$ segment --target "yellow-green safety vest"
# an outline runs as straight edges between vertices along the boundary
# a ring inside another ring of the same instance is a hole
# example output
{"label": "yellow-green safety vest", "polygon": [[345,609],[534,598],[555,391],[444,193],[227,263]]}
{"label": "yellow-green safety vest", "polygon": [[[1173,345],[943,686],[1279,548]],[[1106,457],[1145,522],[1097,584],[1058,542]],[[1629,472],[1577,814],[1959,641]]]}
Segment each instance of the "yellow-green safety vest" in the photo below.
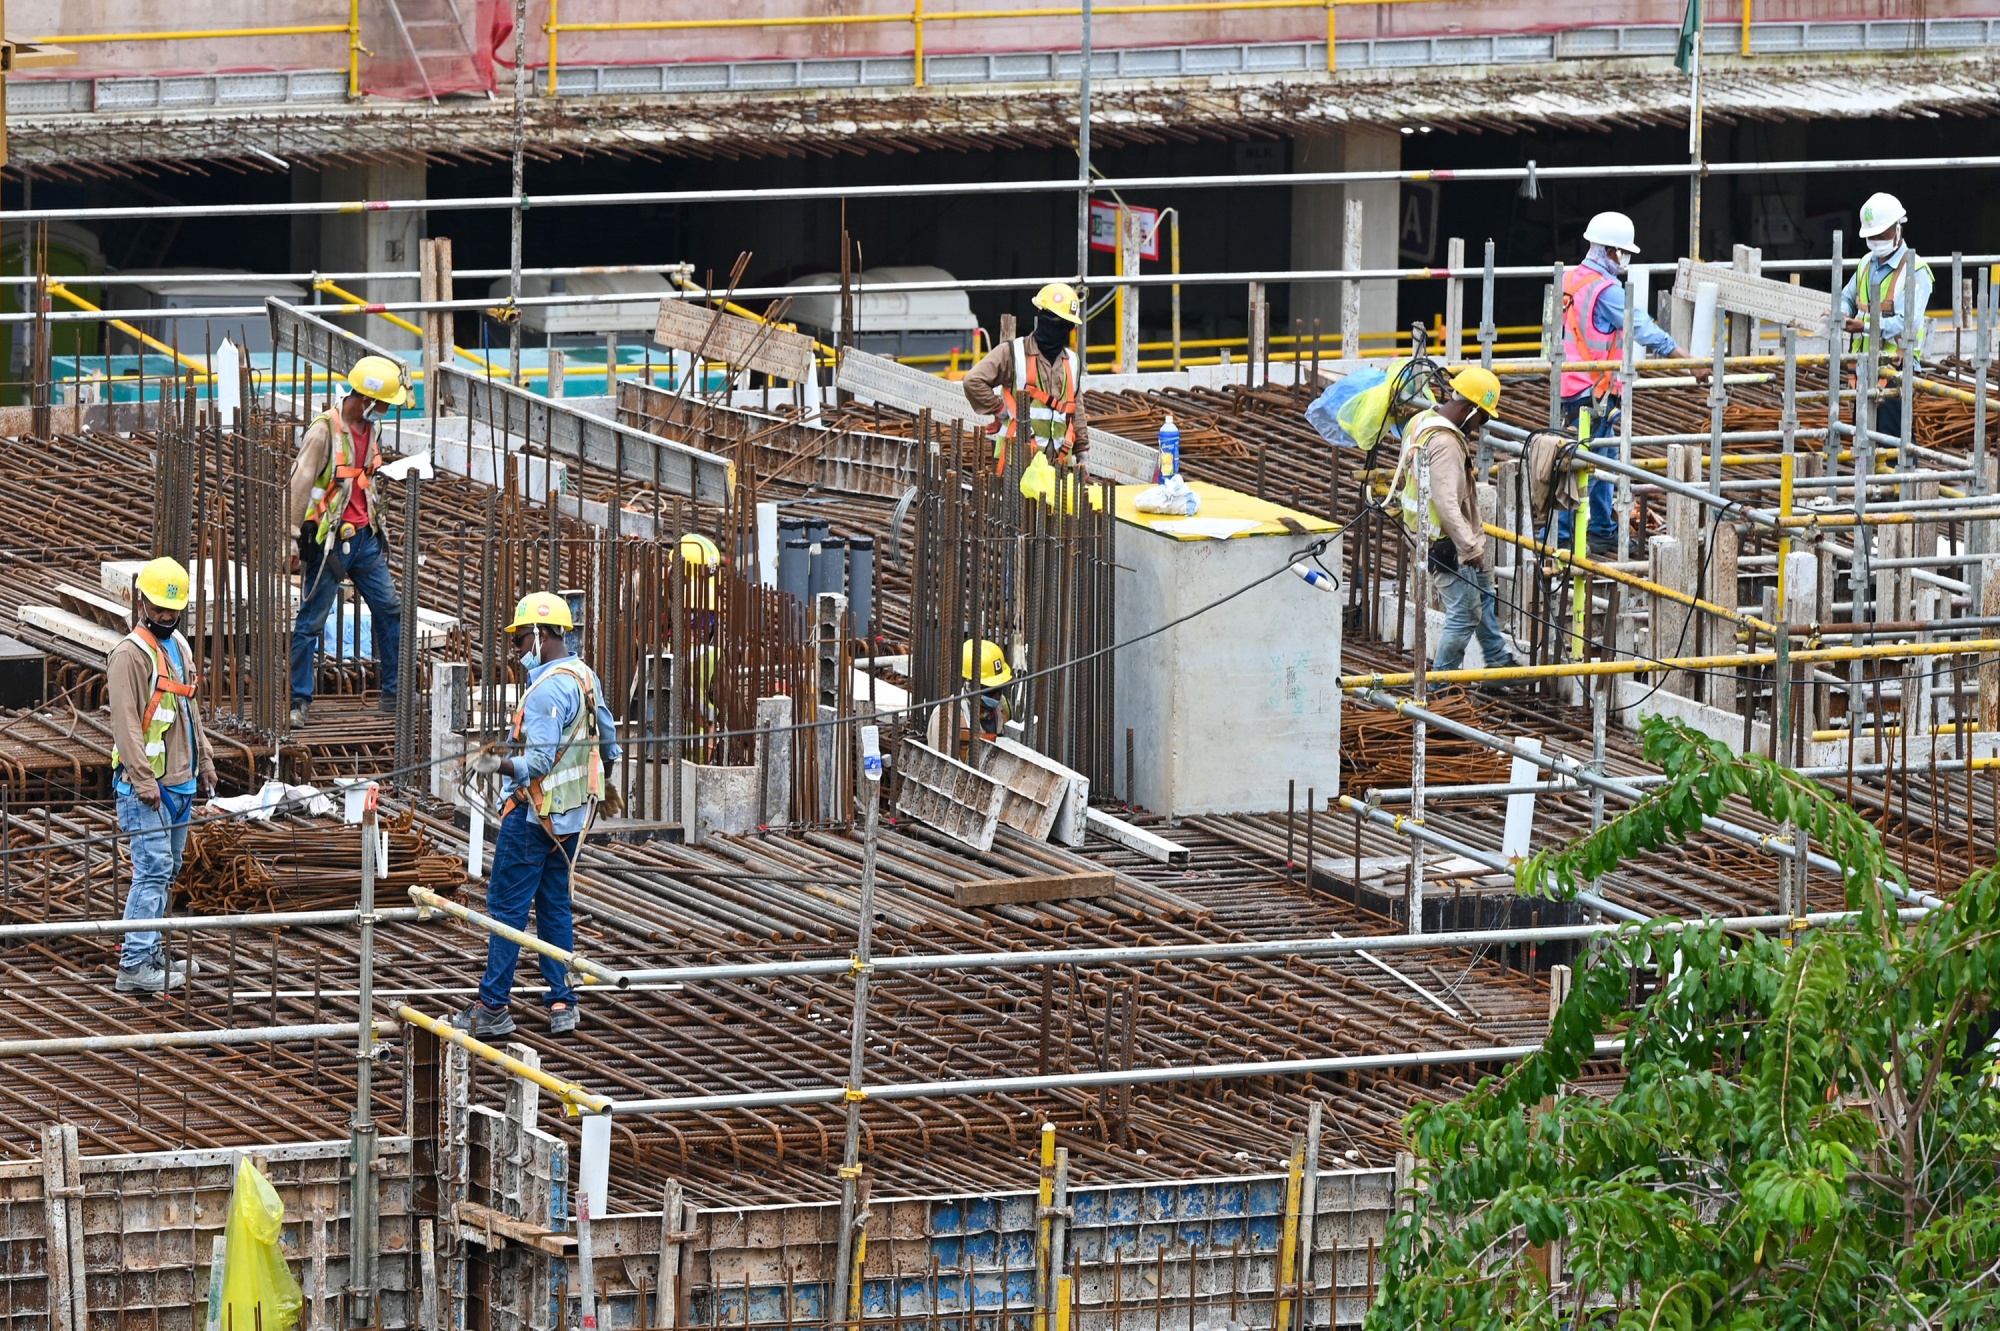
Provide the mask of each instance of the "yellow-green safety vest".
{"label": "yellow-green safety vest", "polygon": [[[194,696],[199,680],[186,680],[175,670],[157,640],[143,628],[135,628],[124,639],[136,644],[146,653],[153,669],[153,682],[145,717],[144,743],[149,767],[156,779],[164,778],[167,768],[166,737],[179,714],[178,699]],[[179,632],[171,635],[180,660],[187,663],[191,658],[190,647]],[[112,761],[114,770],[122,765],[114,742]],[[190,742],[190,768],[194,767],[191,737]]]}
{"label": "yellow-green safety vest", "polygon": [[[1884,318],[1893,316],[1904,266],[1900,263],[1890,268],[1878,295],[1874,285],[1876,265],[1872,258],[1862,264],[1858,275],[1856,312],[1865,324],[1870,309],[1878,307]],[[1913,309],[1905,319],[1902,338],[1884,338],[1883,354],[1889,363],[1900,363],[1903,344],[1908,341],[1920,362],[1928,320],[1927,311]],[[1866,354],[1867,333],[1865,329],[1852,337],[1850,352],[1856,356]],[[1928,276],[1933,274],[1927,262],[1913,255],[1912,275],[1919,271]]]}
{"label": "yellow-green safety vest", "polygon": [[[352,437],[338,411],[330,409],[317,417],[313,423],[327,422],[331,437],[326,461],[312,489],[304,520],[316,526],[318,542],[324,545],[330,530],[339,522],[347,507],[352,487],[359,486],[365,493],[372,482],[372,468],[366,459],[357,460]],[[371,459],[378,450],[371,446],[368,451]]]}
{"label": "yellow-green safety vest", "polygon": [[[1401,512],[1405,527],[1414,534],[1420,531],[1419,514],[1420,494],[1418,468],[1425,465],[1424,452],[1430,435],[1441,429],[1449,432],[1464,445],[1464,437],[1457,427],[1433,410],[1426,410],[1410,421],[1405,432],[1405,460]],[[1433,499],[1430,503],[1430,534],[1433,541],[1446,535],[1442,516]]]}
{"label": "yellow-green safety vest", "polygon": [[[606,791],[597,721],[598,682],[589,668],[572,656],[551,664],[550,671],[564,673],[579,682],[583,695],[578,714],[562,737],[555,765],[546,775],[527,784],[530,811],[545,819],[567,812],[589,802],[601,802]],[[526,701],[535,689],[531,686],[522,696],[514,714],[512,737],[516,744],[523,743]]]}

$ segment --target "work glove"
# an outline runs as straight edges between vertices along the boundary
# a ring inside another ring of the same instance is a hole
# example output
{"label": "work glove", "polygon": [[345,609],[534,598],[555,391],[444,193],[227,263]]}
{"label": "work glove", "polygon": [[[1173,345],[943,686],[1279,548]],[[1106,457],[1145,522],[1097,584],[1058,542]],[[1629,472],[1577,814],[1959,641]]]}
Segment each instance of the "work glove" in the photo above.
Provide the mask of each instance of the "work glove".
{"label": "work glove", "polygon": [[599,805],[599,811],[604,817],[620,817],[624,811],[622,796],[615,785],[607,782],[604,796]]}
{"label": "work glove", "polygon": [[492,752],[482,752],[473,759],[470,765],[471,772],[479,776],[490,776],[498,774],[508,769],[509,758]]}
{"label": "work glove", "polygon": [[316,531],[312,524],[303,524],[296,535],[296,549],[290,565],[292,572],[298,572],[316,544]]}

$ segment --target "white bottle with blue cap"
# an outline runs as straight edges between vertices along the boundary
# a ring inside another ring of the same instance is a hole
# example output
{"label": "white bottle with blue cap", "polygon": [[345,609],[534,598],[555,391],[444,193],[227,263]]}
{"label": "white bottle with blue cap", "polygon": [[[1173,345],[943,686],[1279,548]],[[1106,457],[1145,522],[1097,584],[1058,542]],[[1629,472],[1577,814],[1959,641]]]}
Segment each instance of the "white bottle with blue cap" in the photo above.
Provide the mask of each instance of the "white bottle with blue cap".
{"label": "white bottle with blue cap", "polygon": [[1155,483],[1163,482],[1179,473],[1180,445],[1180,432],[1170,412],[1159,430]]}

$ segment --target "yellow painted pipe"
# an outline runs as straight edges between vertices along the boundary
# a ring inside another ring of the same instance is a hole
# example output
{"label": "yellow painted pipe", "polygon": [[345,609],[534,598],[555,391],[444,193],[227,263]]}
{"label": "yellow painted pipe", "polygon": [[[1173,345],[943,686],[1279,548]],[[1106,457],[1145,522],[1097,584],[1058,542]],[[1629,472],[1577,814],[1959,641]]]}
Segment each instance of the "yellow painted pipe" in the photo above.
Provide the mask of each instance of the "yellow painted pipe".
{"label": "yellow painted pipe", "polygon": [[[209,365],[181,353],[176,349],[123,320],[109,319],[109,325],[134,337],[144,344],[171,357],[179,363],[199,374],[205,380],[213,377]],[[100,307],[75,294],[60,282],[50,281],[47,288],[50,294],[61,298],[86,311],[102,313]]]}
{"label": "yellow painted pipe", "polygon": [[[341,312],[371,314],[381,318],[395,326],[422,337],[424,332],[419,325],[372,302],[325,279],[314,282],[315,290],[324,291],[350,303],[354,307]],[[455,345],[451,349],[454,353],[493,373],[502,372],[478,354]]]}
{"label": "yellow painted pipe", "polygon": [[1277,1286],[1278,1296],[1271,1324],[1275,1331],[1290,1331],[1292,1306],[1291,1293],[1295,1278],[1304,1170],[1306,1166],[1304,1134],[1295,1137],[1288,1167],[1285,1214],[1281,1232]]}
{"label": "yellow painted pipe", "polygon": [[179,40],[207,40],[300,35],[324,35],[349,32],[348,24],[311,25],[104,33],[57,36],[40,36],[14,40],[36,45],[59,44],[64,45]]}
{"label": "yellow painted pipe", "polygon": [[[1676,669],[1699,670],[1737,670],[1776,664],[1775,652],[1767,651],[1656,660],[1628,659],[1558,663],[1550,665],[1427,671],[1426,684],[1474,683],[1568,677],[1638,675]],[[2000,653],[2000,639],[1981,639],[1972,641],[1875,645],[1801,650],[1788,653],[1793,663],[1810,663]],[[1339,685],[1345,691],[1407,687],[1415,677],[1409,672],[1342,676]]]}
{"label": "yellow painted pipe", "polygon": [[1776,626],[1753,616],[1743,614],[1628,572],[1600,564],[1582,555],[1549,546],[1490,523],[1483,525],[1488,535],[1541,555],[1560,564],[1571,565],[1591,575],[1603,577],[1711,614],[1767,635],[1775,635]]}
{"label": "yellow painted pipe", "polygon": [[604,1113],[612,1107],[612,1101],[589,1091],[576,1083],[565,1081],[476,1039],[446,1022],[430,1016],[407,1004],[398,1007],[398,1017],[407,1023],[417,1026],[516,1076],[532,1082],[555,1095],[561,1100],[572,1118],[581,1112]]}
{"label": "yellow painted pipe", "polygon": [[616,971],[585,959],[575,952],[558,947],[524,931],[507,925],[421,887],[411,887],[408,893],[422,911],[437,911],[561,963],[586,984],[619,983]]}
{"label": "yellow painted pipe", "polygon": [[1049,1308],[1054,1302],[1056,1272],[1052,1269],[1053,1185],[1055,1158],[1055,1124],[1044,1121],[1040,1131],[1040,1159],[1035,1262],[1039,1286],[1036,1310],[1033,1321],[1035,1331],[1049,1331]]}
{"label": "yellow painted pipe", "polygon": [[[1962,726],[1956,722],[1937,724],[1927,732],[1914,732],[1944,735],[1955,735],[1961,733],[1976,733],[1981,730],[1977,722],[1966,723]],[[1813,731],[1811,737],[1814,742],[1829,742],[1849,739],[1854,732],[1842,728]],[[1900,725],[1883,727],[1878,731],[1870,727],[1863,731],[1863,737],[1873,738],[1878,735],[1885,738],[1900,737],[1904,729]],[[2000,758],[1977,760],[2000,764]]]}

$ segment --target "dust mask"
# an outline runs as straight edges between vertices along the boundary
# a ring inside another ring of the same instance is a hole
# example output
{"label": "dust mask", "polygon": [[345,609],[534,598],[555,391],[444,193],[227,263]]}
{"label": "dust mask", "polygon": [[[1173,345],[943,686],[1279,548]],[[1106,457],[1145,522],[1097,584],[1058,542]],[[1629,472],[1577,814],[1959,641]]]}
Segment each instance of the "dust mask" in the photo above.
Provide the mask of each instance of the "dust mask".
{"label": "dust mask", "polygon": [[1899,242],[1892,234],[1868,238],[1867,245],[1872,255],[1878,259],[1885,259],[1896,251],[1899,247]]}

